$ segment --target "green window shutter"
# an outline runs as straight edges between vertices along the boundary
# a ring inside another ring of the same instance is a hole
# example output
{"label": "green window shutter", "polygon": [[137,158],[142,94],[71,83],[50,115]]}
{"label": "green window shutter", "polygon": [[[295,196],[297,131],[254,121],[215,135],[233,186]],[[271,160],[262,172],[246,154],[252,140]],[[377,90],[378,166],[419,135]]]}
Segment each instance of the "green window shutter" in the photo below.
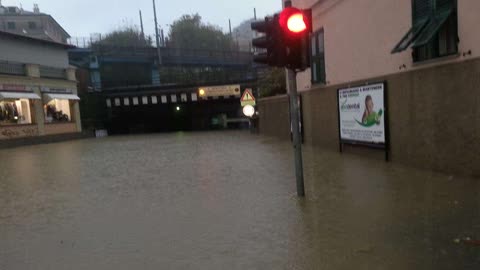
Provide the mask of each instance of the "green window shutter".
{"label": "green window shutter", "polygon": [[426,28],[422,33],[416,40],[413,45],[414,48],[417,47],[423,46],[429,43],[438,33],[441,27],[444,26],[448,19],[452,14],[453,10],[452,9],[448,9],[448,10],[436,14],[430,21]]}
{"label": "green window shutter", "polygon": [[433,2],[431,2],[435,0],[412,0],[412,4],[413,12],[412,10],[413,18],[413,24],[414,26],[421,22],[422,22],[427,19],[432,14],[433,10]]}
{"label": "green window shutter", "polygon": [[415,26],[410,29],[407,33],[394,48],[391,53],[396,53],[401,52],[407,49],[417,38],[423,31],[427,25],[429,21],[428,19],[427,19],[420,22]]}
{"label": "green window shutter", "polygon": [[452,9],[454,7],[455,1],[453,0],[435,0],[435,8],[437,12],[446,11],[444,10]]}

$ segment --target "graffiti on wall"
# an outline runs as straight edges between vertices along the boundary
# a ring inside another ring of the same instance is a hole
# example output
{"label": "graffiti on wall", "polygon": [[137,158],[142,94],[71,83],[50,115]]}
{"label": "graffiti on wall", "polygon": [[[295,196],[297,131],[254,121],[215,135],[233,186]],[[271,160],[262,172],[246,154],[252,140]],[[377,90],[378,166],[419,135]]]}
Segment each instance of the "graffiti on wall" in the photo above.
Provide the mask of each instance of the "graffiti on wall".
{"label": "graffiti on wall", "polygon": [[35,126],[30,126],[26,127],[0,127],[0,139],[9,139],[25,137],[30,137],[37,136],[39,135],[38,128]]}

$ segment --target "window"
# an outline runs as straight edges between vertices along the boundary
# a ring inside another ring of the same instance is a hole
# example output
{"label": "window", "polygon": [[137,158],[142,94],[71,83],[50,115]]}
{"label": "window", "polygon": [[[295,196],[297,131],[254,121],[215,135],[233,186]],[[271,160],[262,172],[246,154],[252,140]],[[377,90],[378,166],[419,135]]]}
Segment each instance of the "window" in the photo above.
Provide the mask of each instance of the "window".
{"label": "window", "polygon": [[323,29],[311,35],[311,70],[312,84],[325,83],[326,81],[325,60],[324,31]]}
{"label": "window", "polygon": [[413,47],[414,48],[413,57],[415,62],[423,61],[435,58],[451,55],[457,53],[458,49],[458,36],[457,23],[456,0],[414,0],[414,10],[413,25],[417,24],[420,20],[426,20],[426,9],[431,10],[427,13],[430,14],[428,18],[429,22],[424,31],[420,34]]}
{"label": "window", "polygon": [[183,102],[187,102],[188,101],[187,96],[187,94],[181,94],[181,101]]}
{"label": "window", "polygon": [[8,30],[14,30],[16,29],[16,25],[15,22],[7,22],[7,26]]}
{"label": "window", "polygon": [[69,100],[58,99],[54,99],[44,105],[45,121],[47,123],[63,122],[67,122],[71,121],[71,117],[70,102]]}
{"label": "window", "polygon": [[106,99],[106,106],[109,108],[111,108],[112,104],[111,105],[111,100],[110,99]]}
{"label": "window", "polygon": [[133,97],[133,105],[135,106],[139,105],[139,98],[137,97]]}
{"label": "window", "polygon": [[124,106],[129,106],[130,105],[130,101],[128,97],[124,97]]}
{"label": "window", "polygon": [[30,103],[28,99],[19,99],[15,100],[0,100],[0,125],[28,124],[31,124],[32,122],[30,107]]}
{"label": "window", "polygon": [[172,103],[176,103],[177,101],[177,96],[174,94],[172,94],[171,97],[171,101]]}
{"label": "window", "polygon": [[413,47],[413,58],[414,62],[419,62],[458,53],[458,41],[457,4],[457,0],[412,0],[412,27],[392,51],[394,53],[403,51],[410,47]]}
{"label": "window", "polygon": [[144,105],[148,105],[148,97],[147,96],[143,96],[142,99],[142,104]]}
{"label": "window", "polygon": [[115,98],[114,101],[115,106],[117,106],[117,107],[121,105],[121,103],[120,98]]}
{"label": "window", "polygon": [[151,96],[152,102],[152,104],[158,104],[158,101],[157,96]]}
{"label": "window", "polygon": [[164,104],[168,103],[167,102],[167,96],[163,95],[161,97],[161,102]]}
{"label": "window", "polygon": [[37,26],[35,22],[28,22],[28,25],[29,29],[33,29],[32,30],[37,28]]}

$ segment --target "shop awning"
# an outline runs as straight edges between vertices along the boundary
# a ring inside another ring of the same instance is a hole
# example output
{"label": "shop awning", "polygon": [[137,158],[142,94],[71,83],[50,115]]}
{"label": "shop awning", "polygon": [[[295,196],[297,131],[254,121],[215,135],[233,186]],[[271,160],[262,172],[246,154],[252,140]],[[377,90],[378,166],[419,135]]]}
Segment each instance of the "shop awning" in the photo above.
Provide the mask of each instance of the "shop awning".
{"label": "shop awning", "polygon": [[0,92],[0,100],[7,99],[37,99],[37,100],[41,99],[40,96],[34,93],[28,92]]}
{"label": "shop awning", "polygon": [[421,21],[412,27],[407,33],[395,47],[392,51],[392,54],[404,51],[410,47],[414,48],[423,46],[430,42],[435,36],[446,22],[453,12],[453,8],[449,8],[437,13],[429,18]]}
{"label": "shop awning", "polygon": [[49,94],[44,94],[44,102],[47,103],[54,99],[65,100],[75,100],[77,101],[81,99],[76,95],[72,94],[61,94],[47,93]]}

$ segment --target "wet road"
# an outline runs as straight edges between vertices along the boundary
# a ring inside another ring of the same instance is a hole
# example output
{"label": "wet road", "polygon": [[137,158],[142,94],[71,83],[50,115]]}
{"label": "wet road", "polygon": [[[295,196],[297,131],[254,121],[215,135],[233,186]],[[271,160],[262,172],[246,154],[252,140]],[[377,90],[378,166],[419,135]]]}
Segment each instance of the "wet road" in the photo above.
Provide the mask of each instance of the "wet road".
{"label": "wet road", "polygon": [[0,270],[55,269],[370,269],[480,269],[480,246],[454,241],[462,238],[480,239],[480,180],[443,175],[390,164],[353,155],[345,155],[308,148],[304,151],[307,200],[296,199],[291,145],[287,143],[242,132],[207,132],[115,137],[0,150]]}

